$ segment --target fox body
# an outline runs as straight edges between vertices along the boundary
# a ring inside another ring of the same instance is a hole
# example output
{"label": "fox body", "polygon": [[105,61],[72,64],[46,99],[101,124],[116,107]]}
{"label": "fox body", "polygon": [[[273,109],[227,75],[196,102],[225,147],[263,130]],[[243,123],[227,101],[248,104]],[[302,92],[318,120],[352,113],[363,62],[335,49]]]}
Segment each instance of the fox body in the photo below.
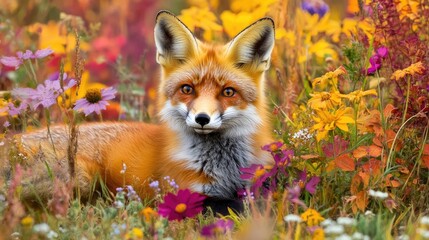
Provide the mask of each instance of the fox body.
{"label": "fox body", "polygon": [[[160,124],[113,122],[84,124],[79,127],[78,147],[76,159],[76,172],[81,194],[89,194],[94,177],[99,175],[112,191],[124,185],[132,185],[142,199],[153,195],[153,190],[149,188],[150,181],[157,180],[161,182],[164,177],[168,176],[176,182],[180,188],[188,188],[215,198],[227,199],[234,198],[237,189],[242,187],[247,183],[240,179],[240,168],[256,164],[268,164],[271,160],[270,155],[261,150],[261,146],[269,142],[271,134],[264,94],[264,71],[269,68],[270,57],[274,42],[274,26],[271,19],[264,18],[247,27],[226,45],[214,45],[200,42],[182,22],[169,12],[163,11],[158,14],[154,33],[157,50],[157,61],[161,67],[161,75],[158,101]],[[45,163],[52,165],[53,173],[63,180],[69,179],[66,160],[68,136],[66,126],[56,126],[51,128],[51,134],[49,138],[45,129],[17,137],[20,152],[26,156],[26,160],[33,172],[30,181],[38,194],[48,196],[53,183],[46,179],[47,173],[37,173],[38,169],[46,169]]]}

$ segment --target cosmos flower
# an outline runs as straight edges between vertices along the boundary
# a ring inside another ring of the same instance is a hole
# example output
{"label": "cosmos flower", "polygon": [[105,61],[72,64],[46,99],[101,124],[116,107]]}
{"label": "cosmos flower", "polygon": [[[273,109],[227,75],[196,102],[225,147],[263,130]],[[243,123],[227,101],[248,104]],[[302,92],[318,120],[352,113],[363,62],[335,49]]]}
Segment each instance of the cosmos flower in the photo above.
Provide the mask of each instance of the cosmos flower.
{"label": "cosmos flower", "polygon": [[32,51],[28,50],[27,49],[24,53],[20,51],[16,53],[16,56],[4,56],[0,58],[0,63],[8,67],[12,67],[16,69],[18,69],[23,62],[24,60],[33,59],[40,59],[50,55],[53,53],[53,50],[49,48],[44,48],[46,49],[37,50],[34,54]]}
{"label": "cosmos flower", "polygon": [[304,0],[301,5],[301,8],[306,11],[312,15],[317,14],[321,17],[323,17],[329,10],[329,6],[322,0]]}
{"label": "cosmos flower", "polygon": [[220,219],[214,223],[203,227],[201,231],[201,235],[207,237],[214,237],[226,234],[228,231],[232,230],[234,226],[234,222],[232,220],[228,219]]}
{"label": "cosmos flower", "polygon": [[107,87],[109,88],[101,89],[88,89],[84,97],[84,98],[77,100],[73,109],[78,111],[82,111],[85,113],[85,117],[94,112],[98,114],[101,114],[101,110],[105,110],[107,105],[109,105],[108,100],[111,100],[115,98],[115,95],[117,91],[112,87]]}
{"label": "cosmos flower", "polygon": [[383,60],[386,56],[387,58],[388,50],[386,47],[382,46],[383,47],[378,48],[373,56],[370,57],[369,61],[371,66],[367,69],[367,75],[371,75],[381,68],[382,58]]}
{"label": "cosmos flower", "polygon": [[198,193],[192,193],[188,188],[183,190],[179,190],[177,194],[169,193],[164,197],[164,202],[158,206],[158,213],[162,216],[168,218],[168,220],[182,220],[187,217],[193,217],[200,213],[203,209],[203,202],[206,197]]}
{"label": "cosmos flower", "polygon": [[315,176],[311,177],[307,182],[307,172],[305,168],[304,171],[299,172],[297,182],[300,187],[305,189],[305,190],[311,194],[315,194],[316,188],[318,184],[320,181],[320,177]]}

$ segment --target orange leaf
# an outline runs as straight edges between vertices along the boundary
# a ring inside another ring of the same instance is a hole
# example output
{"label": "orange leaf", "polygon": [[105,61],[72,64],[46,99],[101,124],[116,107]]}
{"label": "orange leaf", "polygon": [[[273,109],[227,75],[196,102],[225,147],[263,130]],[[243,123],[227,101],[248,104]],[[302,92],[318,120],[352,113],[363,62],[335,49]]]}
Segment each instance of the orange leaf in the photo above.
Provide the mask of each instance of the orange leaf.
{"label": "orange leaf", "polygon": [[387,174],[385,178],[386,186],[395,188],[400,186],[402,184],[397,180],[393,179],[392,180],[393,176],[392,174]]}
{"label": "orange leaf", "polygon": [[372,158],[369,161],[362,165],[362,168],[364,171],[372,176],[379,175],[381,172],[382,162],[379,160]]}
{"label": "orange leaf", "polygon": [[359,172],[358,174],[361,178],[365,187],[367,187],[369,184],[370,178],[370,174],[369,174],[366,172]]}
{"label": "orange leaf", "polygon": [[367,146],[360,146],[354,150],[352,154],[353,154],[353,156],[357,159],[368,156],[368,151]]}
{"label": "orange leaf", "polygon": [[429,168],[429,156],[423,156],[422,159],[423,163],[426,168]]}
{"label": "orange leaf", "polygon": [[361,177],[357,174],[353,177],[350,187],[350,192],[355,195],[356,194],[358,193],[359,189],[360,186],[362,182],[363,182]]}
{"label": "orange leaf", "polygon": [[382,148],[379,147],[375,145],[371,145],[370,147],[369,145],[369,151],[368,151],[370,156],[375,157],[376,157],[380,156],[382,152]]}
{"label": "orange leaf", "polygon": [[364,212],[368,203],[368,199],[366,191],[360,191],[356,196],[356,204],[360,211]]}
{"label": "orange leaf", "polygon": [[354,171],[355,169],[355,163],[353,158],[351,158],[348,154],[344,154],[339,156],[334,160],[337,167],[344,171]]}
{"label": "orange leaf", "polygon": [[391,117],[392,113],[392,111],[396,109],[392,104],[387,104],[383,112],[384,114],[384,116],[386,119]]}
{"label": "orange leaf", "polygon": [[320,156],[316,154],[307,154],[305,155],[301,155],[300,157],[305,160],[319,158]]}

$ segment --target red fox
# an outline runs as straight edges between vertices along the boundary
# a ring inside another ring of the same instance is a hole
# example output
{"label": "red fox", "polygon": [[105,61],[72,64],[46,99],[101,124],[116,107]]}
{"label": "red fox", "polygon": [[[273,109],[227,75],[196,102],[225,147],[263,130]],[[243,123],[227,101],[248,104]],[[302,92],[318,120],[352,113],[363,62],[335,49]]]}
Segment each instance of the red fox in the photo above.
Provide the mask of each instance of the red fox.
{"label": "red fox", "polygon": [[[161,11],[157,16],[154,32],[157,51],[156,59],[161,67],[161,74],[158,103],[160,124],[111,122],[84,124],[79,127],[79,132],[76,169],[80,192],[83,196],[91,191],[91,183],[98,174],[113,193],[117,187],[131,184],[142,199],[153,196],[153,191],[149,186],[150,181],[159,180],[167,176],[174,180],[180,188],[187,188],[214,198],[225,199],[234,198],[237,190],[247,184],[240,177],[240,168],[256,164],[268,164],[273,160],[268,153],[261,150],[261,146],[270,142],[271,133],[264,91],[264,73],[269,67],[271,54],[274,44],[274,22],[269,18],[262,18],[243,30],[226,45],[216,45],[204,43],[195,38],[191,32],[177,17],[166,11]],[[26,134],[17,137],[20,152],[26,157],[26,163],[33,172],[30,180],[34,187],[33,191],[45,198],[52,190],[52,182],[47,176],[46,164],[50,165],[53,173],[59,178],[65,181],[69,179],[66,160],[67,142],[67,131],[65,126],[51,127],[51,136],[55,146],[55,152],[45,129]]]}

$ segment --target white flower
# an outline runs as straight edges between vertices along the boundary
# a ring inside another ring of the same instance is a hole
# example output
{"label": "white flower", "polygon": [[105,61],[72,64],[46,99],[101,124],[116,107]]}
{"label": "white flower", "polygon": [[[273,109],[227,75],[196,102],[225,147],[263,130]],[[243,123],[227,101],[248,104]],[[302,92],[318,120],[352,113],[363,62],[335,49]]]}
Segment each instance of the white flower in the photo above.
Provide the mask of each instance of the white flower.
{"label": "white flower", "polygon": [[424,216],[420,219],[420,223],[423,225],[429,225],[429,216]]}
{"label": "white flower", "polygon": [[343,233],[344,231],[344,227],[342,225],[332,224],[334,225],[330,225],[325,228],[325,233],[328,234],[333,234],[338,235]]}
{"label": "white flower", "polygon": [[352,226],[356,225],[356,220],[352,218],[346,217],[340,217],[337,219],[337,223],[341,225],[348,226]]}
{"label": "white flower", "polygon": [[127,167],[125,163],[123,163],[122,170],[121,168],[120,174],[125,174],[125,173],[127,169]]}
{"label": "white flower", "polygon": [[295,222],[299,223],[303,221],[302,220],[300,216],[293,214],[288,214],[288,215],[284,217],[284,221],[287,222]]}
{"label": "white flower", "polygon": [[58,238],[58,234],[54,231],[53,232],[52,230],[48,232],[47,237],[49,239]]}
{"label": "white flower", "polygon": [[407,235],[401,235],[396,239],[399,240],[408,240],[411,238]]}
{"label": "white flower", "polygon": [[382,200],[382,199],[386,199],[388,197],[388,193],[387,192],[375,191],[371,189],[369,191],[369,195],[375,198],[378,198]]}
{"label": "white flower", "polygon": [[335,221],[329,218],[327,219],[326,219],[320,223],[322,225],[320,226],[326,227],[330,225],[335,225],[336,223]]}
{"label": "white flower", "polygon": [[37,233],[47,234],[50,230],[50,228],[48,224],[44,223],[39,223],[41,224],[37,224],[33,226],[33,231]]}
{"label": "white flower", "polygon": [[375,216],[375,215],[372,211],[368,210],[363,214],[366,216],[371,217]]}
{"label": "white flower", "polygon": [[335,240],[352,240],[352,239],[349,235],[345,234],[343,234],[335,238]]}
{"label": "white flower", "polygon": [[370,237],[359,232],[355,232],[352,236],[352,239],[355,240],[370,240]]}

